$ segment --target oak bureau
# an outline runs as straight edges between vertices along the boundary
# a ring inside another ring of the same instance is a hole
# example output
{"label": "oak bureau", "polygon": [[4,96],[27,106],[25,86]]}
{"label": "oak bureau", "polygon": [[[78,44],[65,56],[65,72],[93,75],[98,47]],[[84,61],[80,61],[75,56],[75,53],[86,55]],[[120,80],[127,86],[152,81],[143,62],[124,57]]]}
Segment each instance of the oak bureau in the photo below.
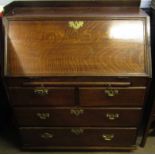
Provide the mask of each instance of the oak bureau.
{"label": "oak bureau", "polygon": [[99,149],[135,149],[140,127],[143,121],[145,107],[147,103],[147,97],[151,75],[151,63],[149,33],[149,18],[139,7],[140,0],[104,0],[102,1],[94,1],[88,2],[84,1],[64,2],[38,2],[14,2],[5,7],[3,20],[3,24],[5,36],[4,67],[3,66],[5,84],[14,115],[21,140],[22,147],[29,149],[74,149],[78,150]]}

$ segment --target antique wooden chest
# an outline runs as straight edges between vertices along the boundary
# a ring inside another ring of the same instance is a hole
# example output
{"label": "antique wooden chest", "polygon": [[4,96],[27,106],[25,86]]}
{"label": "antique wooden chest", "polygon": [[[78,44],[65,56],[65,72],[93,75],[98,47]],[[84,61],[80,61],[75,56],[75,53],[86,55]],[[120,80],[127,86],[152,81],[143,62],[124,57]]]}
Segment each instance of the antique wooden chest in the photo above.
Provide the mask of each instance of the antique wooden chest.
{"label": "antique wooden chest", "polygon": [[90,2],[80,2],[76,1],[72,2],[15,2],[5,7],[3,22],[5,33],[4,70],[4,77],[10,103],[13,109],[15,118],[20,135],[23,148],[40,149],[125,149],[134,149],[144,114],[144,109],[147,103],[147,97],[151,75],[151,68],[149,32],[149,17],[142,11],[138,8],[139,4],[139,0],[116,0],[112,1],[104,0],[102,2],[98,1]]}

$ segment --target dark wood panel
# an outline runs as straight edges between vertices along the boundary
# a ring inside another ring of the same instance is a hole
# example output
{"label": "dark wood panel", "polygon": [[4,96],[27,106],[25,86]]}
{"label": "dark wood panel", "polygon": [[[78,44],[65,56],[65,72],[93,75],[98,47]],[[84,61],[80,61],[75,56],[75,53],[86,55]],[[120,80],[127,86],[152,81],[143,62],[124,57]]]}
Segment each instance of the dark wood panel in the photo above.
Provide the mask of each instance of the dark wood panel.
{"label": "dark wood panel", "polygon": [[26,146],[54,146],[60,146],[58,147],[65,146],[115,146],[130,146],[135,145],[136,132],[136,128],[128,128],[130,129],[124,128],[20,128],[20,132],[22,137],[22,141],[25,147]]}
{"label": "dark wood panel", "polygon": [[152,113],[155,114],[155,101],[152,108]]}
{"label": "dark wood panel", "polygon": [[[148,86],[150,79],[145,77],[132,77],[124,76],[120,77],[114,76],[115,77],[110,77],[92,76],[94,77],[82,76],[76,77],[70,76],[72,77],[64,76],[60,76],[58,77],[25,77],[19,78],[21,77],[12,78],[8,78],[10,77],[5,78],[5,81],[8,87],[22,87],[27,85],[25,84],[32,83],[41,83],[38,85],[32,85],[35,86],[42,86],[40,85],[46,86],[46,83],[51,83],[51,87],[52,86],[52,82],[55,86],[57,82],[57,86],[63,86],[67,85],[67,84],[71,86],[71,85],[74,86],[78,84],[81,85],[85,86],[84,85],[92,86],[94,83],[94,86],[103,86],[101,87],[105,86],[100,83],[129,83],[133,86]],[[90,83],[89,85],[86,83]],[[74,84],[75,82],[75,85]],[[99,85],[100,84],[102,85]]]}
{"label": "dark wood panel", "polygon": [[47,150],[60,151],[58,152],[63,151],[69,151],[67,150],[74,151],[94,151],[92,152],[97,151],[109,151],[109,150],[111,151],[109,152],[118,150],[123,151],[133,151],[137,149],[137,146],[135,145],[124,147],[106,146],[87,146],[89,147],[83,146],[66,146],[62,147],[56,146],[27,146],[23,145],[22,148],[24,150]]}
{"label": "dark wood panel", "polygon": [[18,121],[19,126],[104,126],[108,127],[109,126],[113,126],[118,127],[118,126],[122,127],[129,126],[138,126],[140,122],[142,113],[142,109],[140,108],[79,108],[75,107],[69,108],[57,108],[43,107],[31,108],[26,107],[22,108],[14,108],[14,113],[16,117],[17,123]]}
{"label": "dark wood panel", "polygon": [[57,87],[52,87],[48,88],[42,87],[38,87],[34,88],[10,88],[9,91],[9,95],[10,103],[14,105],[18,105],[23,106],[25,105],[30,106],[30,105],[39,106],[39,105],[44,106],[48,105],[49,106],[71,106],[75,105],[75,93],[74,88],[64,87],[63,88]]}
{"label": "dark wood panel", "polygon": [[[139,6],[140,4],[140,0],[110,0],[105,0],[99,1],[99,0],[88,2],[90,1],[81,1],[75,0],[73,1],[36,1],[21,1],[23,2],[18,1],[13,2],[10,4],[5,6],[4,13],[4,14],[11,13],[14,8],[24,8],[24,7],[28,9],[34,7],[41,7],[47,9],[45,8],[52,7],[58,7],[56,8],[62,7],[66,7],[73,8],[78,6],[79,7],[92,7],[90,8],[97,7],[101,8],[99,7],[114,6],[120,7],[121,6],[125,7],[134,6]],[[29,12],[24,12],[27,13]]]}
{"label": "dark wood panel", "polygon": [[[7,55],[7,70],[6,75],[11,76],[40,76],[63,75],[81,75],[85,76],[98,75],[126,75],[124,74],[133,75],[148,75],[148,65],[145,59],[146,53],[144,44],[146,44],[145,39],[145,24],[143,20],[119,20],[115,20],[77,21],[71,21],[67,20],[63,21],[9,21],[8,30]],[[79,29],[75,22],[81,22]]]}
{"label": "dark wood panel", "polygon": [[79,101],[81,106],[140,106],[142,107],[144,103],[145,91],[145,87],[137,88],[132,87],[128,88],[113,88],[115,87],[107,88],[87,88],[89,87],[82,88],[82,86],[79,90],[80,101]]}

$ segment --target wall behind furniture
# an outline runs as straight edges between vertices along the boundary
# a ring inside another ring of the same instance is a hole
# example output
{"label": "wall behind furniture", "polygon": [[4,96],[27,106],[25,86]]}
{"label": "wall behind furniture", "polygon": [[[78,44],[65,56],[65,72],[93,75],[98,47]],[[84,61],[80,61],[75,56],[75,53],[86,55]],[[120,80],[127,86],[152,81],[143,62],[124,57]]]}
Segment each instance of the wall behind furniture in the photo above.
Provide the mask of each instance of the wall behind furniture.
{"label": "wall behind furniture", "polygon": [[[151,0],[141,0],[141,6],[142,8],[145,8],[150,6]],[[0,5],[2,5],[3,6],[13,1],[13,0],[0,0]],[[31,1],[31,0],[27,0],[27,1]],[[20,0],[20,1],[23,1],[23,0]],[[24,0],[25,1],[25,0]]]}
{"label": "wall behind furniture", "polygon": [[14,0],[0,0],[0,5],[5,5],[13,1]]}

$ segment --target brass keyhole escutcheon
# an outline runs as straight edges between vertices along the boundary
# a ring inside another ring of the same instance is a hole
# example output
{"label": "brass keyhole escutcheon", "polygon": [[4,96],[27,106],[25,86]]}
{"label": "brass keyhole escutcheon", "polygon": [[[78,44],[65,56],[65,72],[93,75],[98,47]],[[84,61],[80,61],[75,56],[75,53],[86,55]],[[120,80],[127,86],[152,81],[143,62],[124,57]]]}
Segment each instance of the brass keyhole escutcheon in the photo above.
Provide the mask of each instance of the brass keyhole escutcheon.
{"label": "brass keyhole escutcheon", "polygon": [[74,28],[72,29],[77,30],[84,26],[84,21],[69,21],[69,23],[68,23],[70,28]]}
{"label": "brass keyhole escutcheon", "polygon": [[79,135],[83,134],[84,130],[81,128],[73,128],[72,127],[71,132],[78,136]]}
{"label": "brass keyhole escutcheon", "polygon": [[109,88],[105,90],[105,94],[109,97],[113,97],[115,96],[120,92],[116,89],[113,89]]}
{"label": "brass keyhole escutcheon", "polygon": [[84,114],[84,110],[79,108],[75,109],[72,109],[70,110],[70,114],[76,116],[77,117],[83,114]]}
{"label": "brass keyhole escutcheon", "polygon": [[114,134],[103,134],[102,137],[105,141],[110,141],[114,138]]}

